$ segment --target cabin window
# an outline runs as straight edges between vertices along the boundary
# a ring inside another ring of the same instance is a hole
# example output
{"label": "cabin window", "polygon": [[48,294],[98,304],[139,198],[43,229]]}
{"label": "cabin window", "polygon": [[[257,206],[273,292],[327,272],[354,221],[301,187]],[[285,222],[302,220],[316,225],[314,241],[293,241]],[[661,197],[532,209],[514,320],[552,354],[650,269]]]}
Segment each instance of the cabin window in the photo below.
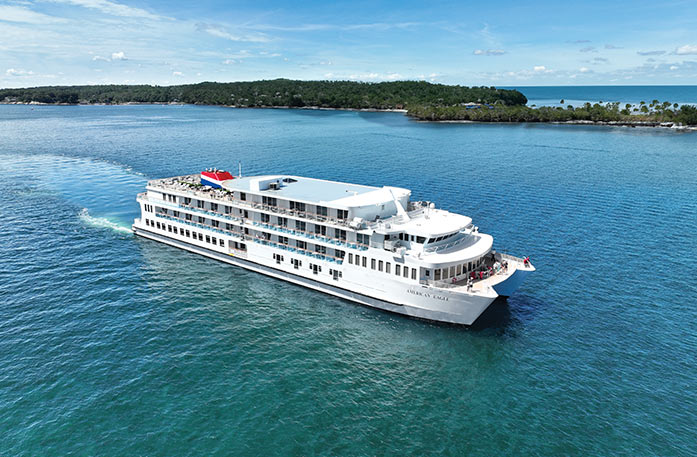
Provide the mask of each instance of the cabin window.
{"label": "cabin window", "polygon": [[315,233],[318,234],[325,236],[326,236],[326,226],[319,225],[315,224]]}
{"label": "cabin window", "polygon": [[430,270],[426,269],[428,270],[425,270],[425,275],[427,278],[430,277]]}
{"label": "cabin window", "polygon": [[335,237],[339,239],[340,240],[346,240],[346,231],[341,229],[335,229]]}
{"label": "cabin window", "polygon": [[396,276],[400,276],[401,274],[401,265],[397,264],[395,266],[395,272]]}
{"label": "cabin window", "polygon": [[348,218],[348,211],[339,209],[338,211],[337,209],[337,218],[343,220]]}
{"label": "cabin window", "polygon": [[211,203],[211,211],[217,212],[218,210],[218,204],[216,203]]}
{"label": "cabin window", "polygon": [[168,224],[167,226],[168,230],[168,232],[172,232],[172,228],[171,225]]}
{"label": "cabin window", "polygon": [[326,247],[321,245],[316,245],[315,248],[315,252],[322,254],[326,254]]}
{"label": "cabin window", "polygon": [[359,244],[368,245],[370,241],[370,235],[364,234],[357,234],[357,241]]}
{"label": "cabin window", "polygon": [[316,213],[321,216],[327,216],[328,212],[327,213],[327,208],[323,206],[317,206],[316,209]]}
{"label": "cabin window", "polygon": [[188,230],[186,230],[186,237],[190,237],[190,231]]}
{"label": "cabin window", "polygon": [[304,232],[306,231],[306,223],[303,221],[295,221],[295,225],[297,230]]}
{"label": "cabin window", "polygon": [[457,270],[456,274],[459,275],[462,273],[462,265],[458,264],[460,265],[457,265]]}
{"label": "cabin window", "polygon": [[203,241],[203,234],[201,233],[199,233],[198,236],[199,241]]}
{"label": "cabin window", "polygon": [[416,276],[417,271],[416,268],[412,268],[411,271],[411,278],[412,280],[416,280],[417,279]]}
{"label": "cabin window", "polygon": [[362,267],[366,268],[367,266],[367,259],[364,255],[362,258]]}
{"label": "cabin window", "polygon": [[390,262],[386,262],[385,268],[385,272],[388,274],[391,273],[391,266]]}
{"label": "cabin window", "polygon": [[425,237],[421,236],[417,236],[416,242],[421,244],[425,243]]}
{"label": "cabin window", "polygon": [[205,222],[205,218],[200,216],[198,216],[198,223],[204,224]]}
{"label": "cabin window", "polygon": [[415,237],[414,235],[410,235],[410,241],[413,241],[411,242],[415,241]]}
{"label": "cabin window", "polygon": [[378,271],[383,271],[384,262],[381,259],[378,263]]}
{"label": "cabin window", "polygon": [[261,221],[264,223],[269,223],[270,221],[270,216],[268,214],[262,213],[261,216]]}
{"label": "cabin window", "polygon": [[371,259],[371,269],[374,270],[376,269],[376,259]]}
{"label": "cabin window", "polygon": [[240,192],[240,200],[245,201],[246,201],[246,193],[242,192]]}
{"label": "cabin window", "polygon": [[206,243],[210,243],[210,236],[208,235],[206,235],[205,238]]}
{"label": "cabin window", "polygon": [[212,220],[212,225],[217,228],[219,228],[220,222],[217,220]]}
{"label": "cabin window", "polygon": [[301,249],[305,250],[307,247],[307,243],[304,241],[300,240],[296,240],[296,246],[300,249]]}
{"label": "cabin window", "polygon": [[197,203],[197,207],[201,209],[205,208],[204,207],[204,202],[202,200],[198,200]]}
{"label": "cabin window", "polygon": [[191,221],[192,219],[192,215],[187,213],[186,215],[185,213],[185,218],[187,221]]}
{"label": "cabin window", "polygon": [[212,237],[212,244],[215,244],[213,245],[217,244],[217,240],[216,237]]}
{"label": "cabin window", "polygon": [[405,266],[404,265],[403,272],[403,276],[404,278],[408,278],[409,267]]}
{"label": "cabin window", "polygon": [[349,264],[353,264],[353,254],[351,253],[349,253],[348,260]]}

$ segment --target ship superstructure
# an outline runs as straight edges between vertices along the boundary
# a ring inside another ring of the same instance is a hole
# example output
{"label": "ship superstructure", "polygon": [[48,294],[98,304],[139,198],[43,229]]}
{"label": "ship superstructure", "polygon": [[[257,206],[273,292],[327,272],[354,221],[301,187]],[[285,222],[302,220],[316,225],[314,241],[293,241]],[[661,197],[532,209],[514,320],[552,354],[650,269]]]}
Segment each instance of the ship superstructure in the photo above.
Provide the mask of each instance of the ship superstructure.
{"label": "ship superstructure", "polygon": [[198,174],[149,181],[145,193],[137,195],[142,216],[134,221],[133,229],[136,234],[255,271],[366,305],[423,319],[471,325],[496,297],[511,295],[534,268],[527,260],[492,251],[493,237],[478,231],[469,217],[438,209],[430,202],[410,202],[411,190],[395,187],[376,187],[286,175],[235,177],[221,170],[212,169]]}

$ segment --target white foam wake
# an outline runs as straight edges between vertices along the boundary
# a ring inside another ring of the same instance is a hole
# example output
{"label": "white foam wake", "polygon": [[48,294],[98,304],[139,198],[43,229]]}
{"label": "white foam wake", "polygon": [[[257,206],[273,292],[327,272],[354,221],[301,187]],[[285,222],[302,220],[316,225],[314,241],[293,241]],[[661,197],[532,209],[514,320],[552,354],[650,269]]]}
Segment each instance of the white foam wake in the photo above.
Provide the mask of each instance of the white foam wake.
{"label": "white foam wake", "polygon": [[93,227],[106,228],[122,233],[132,233],[131,227],[126,227],[120,224],[103,217],[97,217],[91,216],[86,208],[83,208],[80,212],[79,216],[82,221],[88,225]]}

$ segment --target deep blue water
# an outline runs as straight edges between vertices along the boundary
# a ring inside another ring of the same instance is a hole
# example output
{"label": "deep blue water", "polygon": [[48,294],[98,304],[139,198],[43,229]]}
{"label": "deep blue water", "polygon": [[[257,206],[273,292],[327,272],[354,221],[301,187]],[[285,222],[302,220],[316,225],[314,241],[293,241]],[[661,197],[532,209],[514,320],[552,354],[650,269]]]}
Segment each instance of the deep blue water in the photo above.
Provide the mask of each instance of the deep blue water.
{"label": "deep blue water", "polygon": [[[691,86],[523,86],[514,88],[523,93],[529,100],[529,105],[546,106],[553,106],[581,105],[586,102],[594,103],[601,102],[619,102],[623,105],[627,103],[638,104],[642,101],[649,104],[654,100],[658,100],[662,103],[666,101],[680,104],[697,104],[697,86]],[[564,105],[559,103],[563,99]]]}
{"label": "deep blue water", "polygon": [[[697,319],[695,269],[697,262],[697,135],[647,129],[536,125],[440,125],[414,122],[399,114],[281,110],[247,110],[183,106],[0,106],[0,419],[0,456],[60,455],[381,455],[694,456],[697,452]],[[415,198],[436,201],[442,207],[472,216],[483,231],[494,234],[496,247],[531,256],[538,270],[508,302],[496,302],[478,325],[470,329],[431,324],[372,310],[132,236],[127,228],[137,213],[135,197],[148,179],[192,172],[211,166],[234,168],[240,160],[245,174],[283,172],[376,185],[412,187]]]}

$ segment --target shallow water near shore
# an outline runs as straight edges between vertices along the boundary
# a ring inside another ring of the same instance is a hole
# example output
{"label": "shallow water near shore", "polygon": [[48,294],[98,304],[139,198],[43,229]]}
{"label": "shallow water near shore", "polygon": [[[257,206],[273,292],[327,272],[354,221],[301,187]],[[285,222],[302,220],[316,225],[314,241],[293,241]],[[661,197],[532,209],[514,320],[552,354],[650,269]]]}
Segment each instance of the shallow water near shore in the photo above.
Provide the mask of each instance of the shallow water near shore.
{"label": "shallow water near shore", "polygon": [[[550,125],[433,124],[412,122],[402,114],[288,110],[250,110],[187,106],[0,106],[0,304],[0,455],[424,455],[570,455],[685,456],[697,454],[697,317],[693,266],[697,261],[697,135],[664,130]],[[133,236],[128,229],[138,210],[135,199],[148,179],[196,172],[209,166],[236,170],[239,160],[246,175],[281,172],[374,185],[411,187],[414,197],[471,216],[482,231],[494,235],[495,247],[530,257],[538,270],[509,301],[497,301],[473,329],[436,325],[370,309]]]}

